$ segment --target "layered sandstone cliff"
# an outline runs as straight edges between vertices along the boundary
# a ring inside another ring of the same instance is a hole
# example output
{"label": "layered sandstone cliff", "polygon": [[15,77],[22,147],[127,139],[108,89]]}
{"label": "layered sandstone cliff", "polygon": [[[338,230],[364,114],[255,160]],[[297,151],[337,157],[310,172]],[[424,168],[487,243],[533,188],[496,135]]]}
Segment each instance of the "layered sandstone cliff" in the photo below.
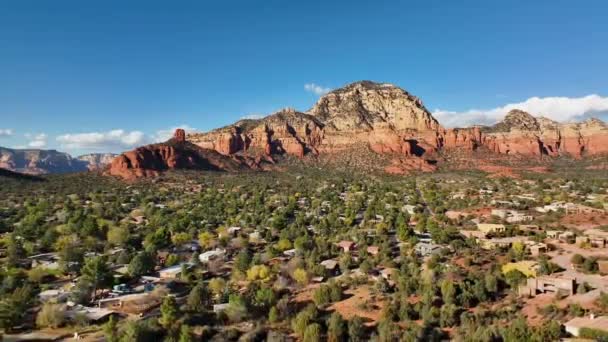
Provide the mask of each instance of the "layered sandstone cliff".
{"label": "layered sandstone cliff", "polygon": [[111,153],[90,153],[92,154],[87,154],[79,156],[76,159],[86,164],[89,171],[95,171],[104,170],[118,155]]}
{"label": "layered sandstone cliff", "polygon": [[537,118],[528,113],[518,110],[513,110],[507,114],[503,121],[487,129],[482,139],[482,143],[494,152],[504,154],[517,154],[535,156],[545,155],[550,156],[567,155],[577,158],[594,155],[608,153],[608,126],[599,119],[589,119],[580,123],[559,123],[543,117]]}
{"label": "layered sandstone cliff", "polygon": [[202,148],[187,141],[184,130],[177,129],[173,138],[166,142],[144,146],[124,153],[115,158],[108,169],[107,174],[125,179],[134,179],[144,177],[156,176],[161,172],[172,169],[184,169],[226,171],[241,171],[251,169],[262,169],[264,164],[272,161],[266,158],[247,158],[240,156],[227,156],[210,149]]}
{"label": "layered sandstone cliff", "polygon": [[[246,165],[253,164],[251,160],[259,160],[279,155],[291,155],[300,158],[319,155],[326,156],[349,154],[363,148],[389,158],[384,170],[394,173],[403,173],[409,170],[433,171],[443,155],[452,151],[472,153],[481,149],[498,155],[547,156],[569,155],[575,157],[608,153],[608,126],[599,120],[593,119],[580,123],[563,124],[544,118],[537,118],[521,110],[514,110],[507,114],[504,120],[491,127],[475,127],[456,129],[444,129],[425,107],[420,99],[400,88],[390,84],[361,81],[330,92],[319,99],[307,112],[285,109],[258,120],[241,120],[231,125],[204,133],[189,134],[187,140],[203,150],[216,152],[220,156],[229,157],[233,160],[240,158]],[[125,169],[140,170],[133,172],[145,174],[147,170],[165,169],[177,167],[193,167],[189,161],[168,146],[152,145],[144,150],[135,150],[118,158],[115,163],[131,165]],[[145,166],[150,160],[161,160],[160,165]],[[185,142],[185,137],[173,139]]]}
{"label": "layered sandstone cliff", "polygon": [[[420,99],[393,85],[362,81],[331,92],[320,98],[318,102],[306,113],[285,109],[259,120],[243,120],[229,126],[206,133],[189,135],[188,140],[202,147],[213,149],[225,155],[261,153],[265,155],[286,154],[302,157],[307,154],[338,153],[358,147],[362,141],[373,151],[383,154],[393,154],[411,159],[420,158],[423,154],[438,150],[438,132],[442,129],[438,122],[424,106]],[[428,163],[423,158],[413,163],[417,165],[427,165],[418,169],[434,169],[433,165]]]}
{"label": "layered sandstone cliff", "polygon": [[12,171],[22,173],[38,175],[42,174],[80,172],[88,170],[88,163],[74,158],[68,154],[54,150],[26,149],[12,149],[0,147],[0,167]]}

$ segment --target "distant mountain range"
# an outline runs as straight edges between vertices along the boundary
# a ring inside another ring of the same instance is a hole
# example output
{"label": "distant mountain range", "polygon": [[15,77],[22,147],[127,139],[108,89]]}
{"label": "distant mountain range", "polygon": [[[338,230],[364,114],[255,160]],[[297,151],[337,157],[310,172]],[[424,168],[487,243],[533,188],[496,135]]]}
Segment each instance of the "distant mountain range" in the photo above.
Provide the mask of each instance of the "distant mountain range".
{"label": "distant mountain range", "polygon": [[[434,171],[439,165],[456,164],[453,155],[458,155],[461,162],[472,164],[472,168],[484,166],[491,169],[495,167],[484,163],[489,159],[520,157],[531,160],[563,156],[575,158],[608,154],[608,126],[599,119],[591,119],[578,123],[560,123],[514,109],[498,124],[488,127],[477,126],[465,128],[445,129],[430,113],[419,98],[392,84],[360,81],[330,92],[322,96],[311,109],[303,113],[294,109],[285,109],[260,119],[248,119],[205,133],[193,133],[182,139],[181,130],[171,142],[145,146],[123,154],[112,163],[108,173],[128,178],[152,175],[171,168],[222,169],[219,165],[231,165],[237,161],[243,168],[265,169],[281,156],[289,155],[313,162],[323,160],[335,161],[346,160],[349,166],[361,169],[369,167],[399,174],[415,171]],[[204,156],[213,157],[214,167],[209,167],[209,160]],[[378,162],[376,156],[383,156],[384,162]],[[195,149],[197,158],[192,156]]]}
{"label": "distant mountain range", "polygon": [[80,156],[75,158],[66,153],[53,150],[27,149],[13,149],[0,147],[0,168],[7,170],[25,174],[36,175],[56,173],[65,173],[80,172],[92,170],[100,170],[107,166],[116,156],[115,154],[89,154]]}
{"label": "distant mountain range", "polygon": [[317,163],[343,165],[364,171],[381,170],[389,173],[402,174],[414,171],[431,172],[442,166],[475,168],[493,170],[500,167],[492,163],[500,159],[516,158],[531,161],[562,156],[578,159],[589,156],[608,155],[608,125],[599,119],[590,119],[577,123],[560,123],[519,110],[510,111],[502,121],[494,125],[447,129],[442,126],[425,107],[419,98],[392,84],[360,81],[324,94],[306,113],[288,108],[259,119],[240,120],[233,124],[204,133],[187,133],[179,129],[168,142],[143,146],[118,156],[111,154],[90,154],[73,158],[68,154],[53,150],[15,149],[0,148],[0,168],[28,174],[63,173],[102,169],[107,174],[129,179],[152,176],[169,169],[223,170],[230,171],[281,169],[281,162],[291,156],[313,165]]}

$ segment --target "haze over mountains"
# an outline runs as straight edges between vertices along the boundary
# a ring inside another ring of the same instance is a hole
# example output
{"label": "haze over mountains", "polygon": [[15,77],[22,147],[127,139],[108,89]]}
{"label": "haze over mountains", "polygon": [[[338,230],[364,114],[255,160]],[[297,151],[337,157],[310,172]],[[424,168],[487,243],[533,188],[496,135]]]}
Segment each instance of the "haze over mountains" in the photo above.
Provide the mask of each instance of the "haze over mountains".
{"label": "haze over mountains", "polygon": [[94,170],[100,170],[106,167],[116,155],[109,153],[87,154],[75,158],[66,153],[53,150],[29,149],[12,149],[0,147],[0,168],[21,173],[38,175],[43,174],[80,172]]}

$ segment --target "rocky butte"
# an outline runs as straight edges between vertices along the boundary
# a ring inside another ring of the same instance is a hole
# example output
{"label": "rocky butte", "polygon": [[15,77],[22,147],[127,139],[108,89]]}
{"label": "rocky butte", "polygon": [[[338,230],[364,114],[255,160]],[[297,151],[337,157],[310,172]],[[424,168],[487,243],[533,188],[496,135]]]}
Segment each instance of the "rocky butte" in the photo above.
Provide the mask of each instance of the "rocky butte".
{"label": "rocky butte", "polygon": [[145,177],[156,176],[163,171],[174,169],[208,170],[217,171],[242,171],[250,169],[263,170],[267,165],[272,163],[272,159],[261,156],[255,158],[235,155],[229,156],[221,154],[214,150],[202,148],[187,141],[184,129],[177,129],[173,138],[163,143],[148,145],[123,153],[114,159],[107,170],[106,174],[129,180]]}
{"label": "rocky butte", "polygon": [[[430,113],[419,98],[392,84],[360,81],[332,91],[321,97],[308,111],[302,112],[288,108],[256,120],[245,120],[205,133],[193,133],[186,135],[181,129],[169,143],[148,146],[123,154],[113,161],[110,174],[133,177],[152,175],[170,168],[201,168],[200,151],[205,151],[206,159],[215,151],[211,168],[233,170],[244,168],[261,169],[260,162],[272,163],[277,155],[291,155],[299,158],[338,155],[349,152],[359,152],[363,149],[387,157],[389,161],[384,167],[385,171],[393,173],[406,173],[412,171],[433,171],[443,155],[456,151],[471,153],[480,150],[498,155],[552,156],[567,155],[575,158],[608,153],[608,127],[601,120],[591,119],[581,123],[558,123],[545,118],[537,118],[523,111],[513,109],[502,121],[491,127],[478,127],[445,129]],[[195,153],[194,146],[201,150]]]}

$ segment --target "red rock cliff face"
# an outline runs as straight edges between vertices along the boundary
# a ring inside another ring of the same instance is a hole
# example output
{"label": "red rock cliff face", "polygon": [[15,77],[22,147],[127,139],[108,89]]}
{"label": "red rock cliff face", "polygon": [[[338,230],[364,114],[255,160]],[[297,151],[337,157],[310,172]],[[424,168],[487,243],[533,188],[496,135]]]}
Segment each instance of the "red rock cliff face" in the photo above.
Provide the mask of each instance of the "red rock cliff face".
{"label": "red rock cliff face", "polygon": [[261,168],[263,163],[270,160],[259,158],[228,157],[212,150],[202,148],[186,141],[186,136],[183,130],[177,129],[173,138],[165,143],[147,145],[124,153],[115,158],[108,169],[107,174],[131,180],[143,177],[156,176],[163,171],[174,169],[187,169],[229,171],[235,171]]}
{"label": "red rock cliff face", "polygon": [[536,118],[526,112],[514,110],[507,114],[504,120],[491,128],[483,137],[483,143],[493,152],[504,154],[515,154],[535,156],[545,155],[550,156],[567,155],[577,158],[588,156],[608,153],[608,126],[600,120],[590,119],[580,123],[573,123],[561,124],[545,118]]}
{"label": "red rock cliff face", "polygon": [[[307,155],[326,155],[335,156],[358,149],[364,146],[376,153],[390,156],[392,162],[386,171],[403,173],[409,170],[431,171],[435,169],[434,157],[440,156],[439,152],[455,150],[473,152],[481,149],[503,155],[547,156],[570,155],[577,157],[604,153],[608,153],[608,126],[599,120],[590,120],[576,124],[562,124],[543,118],[536,118],[525,112],[518,110],[511,111],[501,122],[491,127],[476,127],[453,129],[444,129],[425,107],[420,99],[393,85],[364,81],[351,84],[322,96],[308,112],[285,109],[261,119],[239,121],[231,125],[205,133],[196,133],[186,136],[181,130],[176,133],[172,144],[160,144],[147,146],[125,153],[114,161],[111,172],[118,174],[126,173],[140,175],[154,174],[161,170],[175,168],[203,168],[230,169],[228,161],[255,168],[263,161],[271,162],[274,155],[287,154],[302,158]],[[192,153],[192,146],[184,150],[180,144],[195,145],[207,154],[200,159],[200,152]],[[201,167],[202,160],[211,159],[215,162]],[[212,159],[209,151],[217,152]]]}
{"label": "red rock cliff face", "polygon": [[307,154],[336,153],[349,149],[361,142],[367,143],[372,150],[378,153],[391,153],[406,156],[419,156],[425,151],[438,149],[437,132],[441,127],[424,106],[420,100],[401,89],[392,85],[365,81],[352,84],[323,96],[307,113],[298,112],[292,109],[286,109],[259,120],[243,120],[229,126],[203,134],[192,134],[188,139],[203,148],[211,148],[225,155],[262,153],[267,155],[286,154],[302,157]]}
{"label": "red rock cliff face", "polygon": [[268,155],[284,153],[302,157],[307,153],[317,153],[317,148],[323,140],[323,133],[322,124],[310,115],[290,109],[285,109],[260,120],[244,120],[227,127],[222,128],[203,134],[194,134],[189,136],[190,141],[204,148],[213,149],[222,154],[229,155],[240,153],[255,155],[260,154]]}

